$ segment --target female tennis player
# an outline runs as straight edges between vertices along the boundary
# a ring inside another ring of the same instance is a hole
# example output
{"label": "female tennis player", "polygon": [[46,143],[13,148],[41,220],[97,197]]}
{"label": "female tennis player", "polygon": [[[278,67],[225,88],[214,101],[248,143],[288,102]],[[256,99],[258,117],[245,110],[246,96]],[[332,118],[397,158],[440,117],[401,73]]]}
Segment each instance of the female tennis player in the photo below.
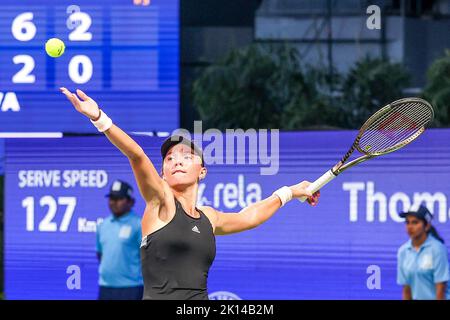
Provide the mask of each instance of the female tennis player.
{"label": "female tennis player", "polygon": [[435,300],[433,299],[444,300],[450,298],[450,293],[448,292],[447,283],[450,279],[447,249],[444,244],[443,240],[431,224],[432,216],[426,207],[422,206],[416,211],[403,212],[399,215],[405,219],[407,232],[411,239],[399,248],[398,252],[397,283],[403,286],[402,296],[404,300]]}
{"label": "female tennis player", "polygon": [[208,299],[207,288],[208,272],[216,254],[215,235],[225,235],[240,232],[254,228],[268,220],[281,207],[293,198],[306,196],[310,205],[316,205],[320,195],[319,191],[313,194],[306,190],[310,183],[305,181],[289,187],[285,186],[275,191],[270,197],[253,204],[234,214],[226,214],[207,206],[196,208],[199,181],[205,178],[207,172],[200,149],[187,139],[176,137],[169,138],[162,144],[161,153],[163,160],[162,176],[160,176],[152,163],[138,144],[117,126],[112,121],[98,106],[96,102],[79,89],[75,95],[65,88],[61,88],[62,93],[68,98],[77,111],[88,117],[95,126],[101,132],[128,158],[141,194],[146,203],[146,207],[142,221],[142,232],[141,255],[144,284],[144,299]]}

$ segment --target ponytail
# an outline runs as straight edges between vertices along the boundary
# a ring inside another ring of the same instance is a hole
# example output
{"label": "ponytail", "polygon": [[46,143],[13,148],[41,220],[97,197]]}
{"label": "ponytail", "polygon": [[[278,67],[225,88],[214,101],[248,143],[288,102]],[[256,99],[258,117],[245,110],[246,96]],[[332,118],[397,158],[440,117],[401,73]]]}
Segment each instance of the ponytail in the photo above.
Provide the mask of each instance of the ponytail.
{"label": "ponytail", "polygon": [[436,229],[433,225],[430,224],[430,228],[428,232],[428,234],[432,234],[431,235],[442,243],[445,243],[443,239],[438,233]]}

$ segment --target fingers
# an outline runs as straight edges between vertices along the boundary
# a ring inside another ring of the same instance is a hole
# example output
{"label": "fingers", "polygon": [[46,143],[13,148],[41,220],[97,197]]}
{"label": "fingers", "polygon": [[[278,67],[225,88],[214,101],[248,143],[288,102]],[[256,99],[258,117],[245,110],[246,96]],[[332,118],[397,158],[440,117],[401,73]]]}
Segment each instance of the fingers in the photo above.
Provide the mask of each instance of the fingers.
{"label": "fingers", "polygon": [[84,101],[86,101],[90,99],[90,97],[85,94],[82,90],[78,89],[76,91],[79,97]]}
{"label": "fingers", "polygon": [[71,92],[67,89],[64,87],[60,87],[60,91],[65,95],[66,95],[66,96],[68,99],[71,94]]}
{"label": "fingers", "polygon": [[58,89],[61,90],[61,91],[66,97],[70,102],[72,102],[73,105],[76,106],[76,101],[73,97],[73,93],[66,89],[67,88],[62,87]]}
{"label": "fingers", "polygon": [[72,94],[72,96],[76,104],[76,106],[80,106],[80,104],[81,102],[76,94]]}
{"label": "fingers", "polygon": [[320,195],[320,191],[315,192],[311,197],[308,197],[308,200],[307,200],[310,205],[315,206],[318,204],[319,199]]}
{"label": "fingers", "polygon": [[60,89],[61,91],[73,105],[77,107],[78,106],[80,101],[79,100],[76,96],[76,95],[72,93],[67,89],[65,87],[61,87]]}
{"label": "fingers", "polygon": [[312,197],[311,197],[307,199],[307,202],[312,206],[316,206],[318,204],[318,200]]}

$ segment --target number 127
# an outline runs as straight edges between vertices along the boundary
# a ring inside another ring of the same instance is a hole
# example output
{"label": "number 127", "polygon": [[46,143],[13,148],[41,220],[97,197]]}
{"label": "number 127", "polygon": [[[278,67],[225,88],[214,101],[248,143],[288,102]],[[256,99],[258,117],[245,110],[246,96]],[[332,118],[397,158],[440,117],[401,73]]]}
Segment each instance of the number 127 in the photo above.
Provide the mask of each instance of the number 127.
{"label": "number 127", "polygon": [[[47,212],[39,224],[38,230],[44,232],[56,232],[58,229],[56,222],[52,221],[55,217],[57,211],[58,205],[66,206],[63,218],[59,227],[59,232],[67,232],[76,206],[76,197],[58,197],[57,200],[53,197],[48,195],[41,198],[39,201],[41,207],[47,206],[48,208]],[[26,231],[34,231],[35,225],[35,201],[34,197],[28,197],[22,200],[22,207],[26,209]]]}

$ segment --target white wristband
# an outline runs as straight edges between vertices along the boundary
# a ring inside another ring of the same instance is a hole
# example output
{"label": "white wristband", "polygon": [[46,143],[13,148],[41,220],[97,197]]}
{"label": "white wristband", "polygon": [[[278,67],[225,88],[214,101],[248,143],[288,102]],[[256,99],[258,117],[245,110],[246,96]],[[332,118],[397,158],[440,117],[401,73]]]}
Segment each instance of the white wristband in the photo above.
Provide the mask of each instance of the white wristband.
{"label": "white wristband", "polygon": [[111,127],[113,123],[111,119],[101,110],[100,111],[100,118],[96,121],[90,120],[93,125],[97,128],[99,132],[103,132],[107,130]]}
{"label": "white wristband", "polygon": [[283,206],[292,199],[292,192],[290,188],[286,186],[283,186],[283,187],[275,191],[273,194],[279,197],[281,201],[281,206]]}

